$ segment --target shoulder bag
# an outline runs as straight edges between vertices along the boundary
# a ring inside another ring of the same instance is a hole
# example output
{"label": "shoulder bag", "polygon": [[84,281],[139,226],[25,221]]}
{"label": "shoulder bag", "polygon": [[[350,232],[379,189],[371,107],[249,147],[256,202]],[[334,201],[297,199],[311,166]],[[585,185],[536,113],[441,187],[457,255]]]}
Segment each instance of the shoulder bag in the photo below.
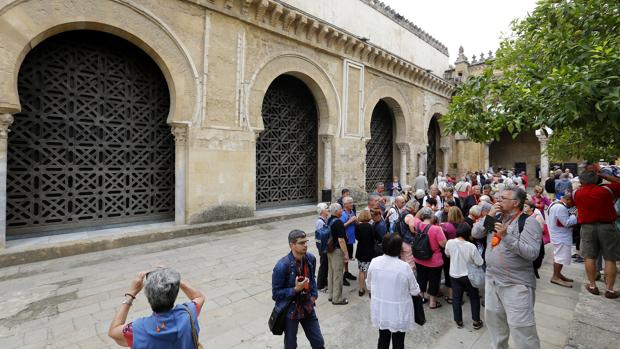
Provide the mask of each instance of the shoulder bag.
{"label": "shoulder bag", "polygon": [[196,349],[203,349],[203,347],[199,342],[198,335],[195,326],[194,319],[189,308],[184,304],[181,305],[185,308],[183,309],[188,313],[190,320],[193,342]]}

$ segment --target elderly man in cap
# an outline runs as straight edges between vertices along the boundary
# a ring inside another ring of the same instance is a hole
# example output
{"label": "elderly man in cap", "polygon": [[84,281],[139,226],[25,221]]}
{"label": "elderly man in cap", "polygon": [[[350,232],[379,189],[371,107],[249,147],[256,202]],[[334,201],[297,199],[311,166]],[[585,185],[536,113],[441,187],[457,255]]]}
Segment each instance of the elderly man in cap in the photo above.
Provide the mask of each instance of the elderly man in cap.
{"label": "elderly man in cap", "polygon": [[290,252],[276,263],[272,275],[272,299],[276,302],[275,307],[279,312],[286,311],[286,323],[284,341],[284,349],[297,348],[297,332],[300,323],[313,349],[324,348],[324,341],[315,311],[315,305],[318,294],[315,277],[316,257],[308,252],[308,239],[305,232],[298,230],[292,230],[288,236]]}

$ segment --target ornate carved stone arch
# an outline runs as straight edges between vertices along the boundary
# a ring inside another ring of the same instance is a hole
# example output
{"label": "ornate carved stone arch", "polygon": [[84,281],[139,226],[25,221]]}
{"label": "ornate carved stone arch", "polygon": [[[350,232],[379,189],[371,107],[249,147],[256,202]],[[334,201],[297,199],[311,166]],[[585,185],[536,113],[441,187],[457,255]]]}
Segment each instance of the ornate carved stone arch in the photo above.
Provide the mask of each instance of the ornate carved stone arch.
{"label": "ornate carved stone arch", "polygon": [[166,24],[147,10],[128,0],[84,0],[72,3],[71,7],[65,6],[61,0],[16,0],[0,9],[0,25],[3,29],[0,35],[0,45],[3,49],[3,58],[0,62],[0,112],[15,113],[21,110],[17,88],[17,78],[21,64],[27,53],[39,43],[56,34],[71,30],[86,29],[106,32],[126,39],[146,52],[157,64],[163,73],[169,88],[171,103],[168,123],[191,123],[196,120],[200,109],[200,89],[198,73],[187,50]]}
{"label": "ornate carved stone arch", "polygon": [[279,76],[285,74],[293,76],[304,82],[312,93],[318,110],[319,126],[318,135],[338,135],[340,124],[340,99],[334,84],[325,70],[307,57],[294,53],[284,53],[267,59],[254,74],[250,81],[249,106],[249,126],[256,132],[261,132],[264,128],[261,112],[264,96],[270,84]]}
{"label": "ornate carved stone arch", "polygon": [[407,119],[406,115],[411,115],[410,110],[405,98],[400,90],[390,85],[384,85],[375,87],[369,95],[365,97],[364,116],[364,137],[368,139],[370,138],[371,121],[373,109],[380,100],[385,101],[391,110],[395,120],[395,127],[396,129],[394,141],[396,143],[408,143],[408,135],[409,135]]}

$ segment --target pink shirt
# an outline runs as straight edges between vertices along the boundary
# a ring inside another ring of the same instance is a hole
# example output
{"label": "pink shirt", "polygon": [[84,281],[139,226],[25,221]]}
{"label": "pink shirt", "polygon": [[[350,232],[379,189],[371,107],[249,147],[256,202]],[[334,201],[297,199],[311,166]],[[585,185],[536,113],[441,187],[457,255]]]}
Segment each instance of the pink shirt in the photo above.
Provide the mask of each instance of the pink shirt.
{"label": "pink shirt", "polygon": [[[433,255],[430,259],[424,260],[420,260],[414,257],[415,263],[428,267],[434,268],[443,266],[443,260],[441,252],[441,248],[439,244],[440,241],[447,240],[440,226],[432,225],[428,231],[429,238],[431,250],[433,251]],[[419,223],[418,226],[419,231],[424,231],[424,230],[428,224],[423,223]]]}

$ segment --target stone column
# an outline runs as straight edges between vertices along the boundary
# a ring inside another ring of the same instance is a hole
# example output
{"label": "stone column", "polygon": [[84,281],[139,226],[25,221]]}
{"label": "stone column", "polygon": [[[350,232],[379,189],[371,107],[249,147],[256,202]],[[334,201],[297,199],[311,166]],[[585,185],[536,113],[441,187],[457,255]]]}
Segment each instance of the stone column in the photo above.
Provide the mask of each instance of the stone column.
{"label": "stone column", "polygon": [[6,247],[6,215],[7,197],[6,192],[7,170],[7,141],[9,129],[14,120],[11,114],[0,114],[0,250]]}
{"label": "stone column", "polygon": [[399,177],[401,185],[405,185],[408,183],[407,178],[407,156],[408,144],[404,143],[398,143],[397,145],[400,152],[400,173]]}
{"label": "stone column", "polygon": [[545,182],[549,175],[549,159],[547,153],[547,147],[548,137],[543,134],[537,134],[537,137],[540,143],[540,154],[541,158],[540,161],[541,183]]}
{"label": "stone column", "polygon": [[490,143],[488,142],[484,144],[484,171],[488,171],[488,170],[490,167]]}
{"label": "stone column", "polygon": [[321,140],[323,144],[324,149],[323,180],[324,183],[323,188],[325,190],[331,190],[332,184],[332,136],[321,136]]}
{"label": "stone column", "polygon": [[449,167],[450,147],[448,146],[441,146],[440,149],[442,150],[443,156],[443,168],[442,168],[444,176],[448,173]]}
{"label": "stone column", "polygon": [[419,167],[418,165],[419,172],[424,172],[424,175],[427,176],[427,160],[426,156],[427,154],[426,150],[419,152]]}
{"label": "stone column", "polygon": [[184,124],[174,124],[171,130],[175,139],[175,225],[181,225],[185,224],[186,198],[186,183],[187,163],[186,159],[187,155],[187,139],[188,127]]}

